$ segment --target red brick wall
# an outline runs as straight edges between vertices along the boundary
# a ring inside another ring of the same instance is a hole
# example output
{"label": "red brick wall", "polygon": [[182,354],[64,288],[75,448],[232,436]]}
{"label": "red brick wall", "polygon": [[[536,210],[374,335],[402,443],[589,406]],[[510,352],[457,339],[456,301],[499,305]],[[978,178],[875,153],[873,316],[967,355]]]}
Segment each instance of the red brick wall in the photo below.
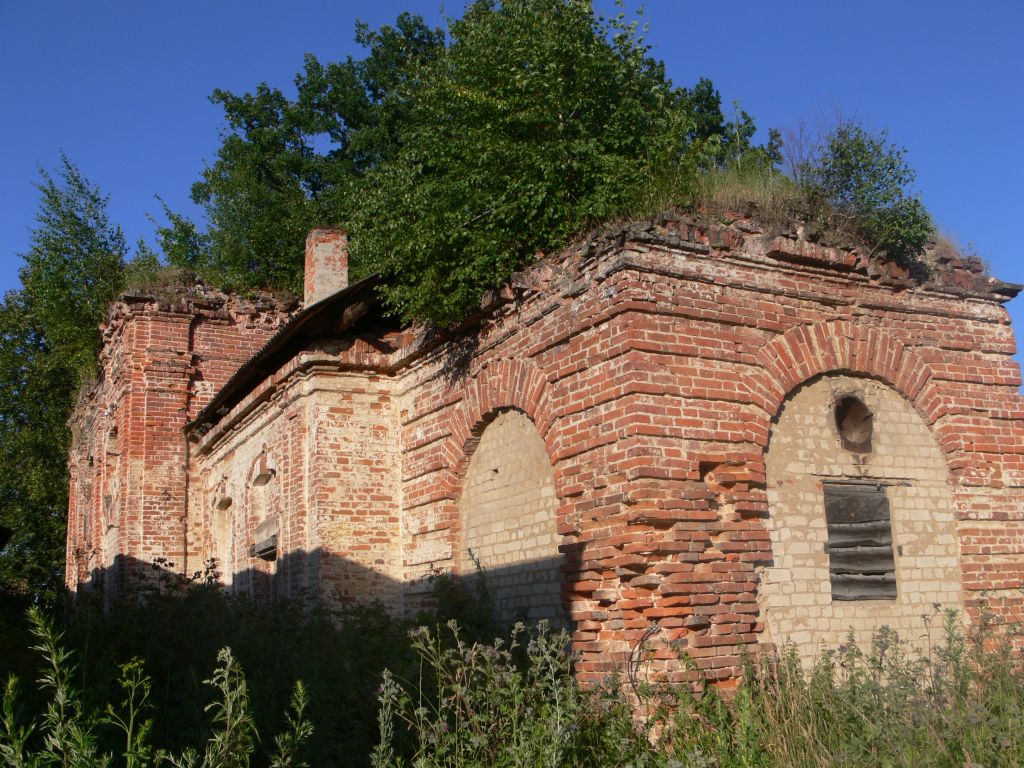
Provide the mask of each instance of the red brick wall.
{"label": "red brick wall", "polygon": [[72,588],[103,571],[108,594],[120,594],[155,561],[178,573],[185,567],[185,509],[187,494],[185,425],[241,365],[259,349],[288,316],[282,303],[260,300],[251,301],[199,290],[171,303],[144,296],[127,295],[114,305],[104,329],[104,346],[97,383],[84,394],[73,418],[67,573],[68,586]]}
{"label": "red brick wall", "polygon": [[747,222],[707,237],[684,222],[668,224],[576,264],[572,251],[562,259],[563,275],[536,268],[533,282],[484,329],[463,376],[454,384],[437,375],[444,358],[417,363],[404,407],[405,512],[409,525],[406,578],[411,581],[429,565],[444,566],[459,543],[457,503],[474,429],[496,410],[513,405],[531,416],[547,446],[561,503],[558,522],[568,563],[564,590],[574,621],[581,676],[595,680],[622,667],[653,620],[661,626],[652,643],[667,675],[684,676],[673,659],[684,650],[710,679],[735,680],[743,646],[757,641],[763,625],[756,599],[759,566],[770,562],[764,456],[773,420],[788,392],[818,374],[838,370],[883,380],[907,398],[934,430],[947,457],[960,523],[963,574],[969,611],[976,612],[984,589],[995,612],[1019,621],[1024,553],[1021,549],[1024,422],[1013,338],[1005,311],[973,272],[970,291],[955,291],[946,283],[913,288],[891,264],[879,269],[854,253],[766,238]]}

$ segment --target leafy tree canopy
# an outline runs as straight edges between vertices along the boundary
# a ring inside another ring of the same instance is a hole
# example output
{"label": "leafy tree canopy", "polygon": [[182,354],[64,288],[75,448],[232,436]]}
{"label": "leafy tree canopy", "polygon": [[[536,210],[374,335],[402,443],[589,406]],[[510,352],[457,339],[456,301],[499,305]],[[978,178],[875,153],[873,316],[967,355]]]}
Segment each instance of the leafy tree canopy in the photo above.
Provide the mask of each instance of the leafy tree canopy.
{"label": "leafy tree canopy", "polygon": [[289,100],[281,91],[261,83],[254,93],[239,96],[217,89],[210,100],[223,107],[227,123],[218,155],[192,189],[192,199],[206,208],[206,229],[167,209],[169,223],[158,231],[161,247],[171,265],[192,269],[226,287],[249,288],[273,287],[297,290],[301,288],[304,238],[312,226],[346,221],[338,207],[337,190],[350,179],[395,153],[393,133],[404,107],[386,97],[443,46],[443,31],[429,28],[420,17],[402,13],[394,24],[374,31],[357,24],[356,40],[370,51],[364,59],[325,64],[307,54],[303,71],[294,78],[298,97]]}
{"label": "leafy tree canopy", "polygon": [[66,464],[70,437],[67,421],[81,382],[93,373],[100,340],[98,325],[123,283],[128,249],[121,229],[109,221],[106,196],[90,183],[64,154],[55,177],[44,171],[37,187],[40,197],[36,222],[20,274],[23,288],[8,293],[0,306],[0,459],[11,471],[0,474],[0,524],[14,529],[12,540],[0,553],[0,590],[52,600],[61,592],[68,493]]}
{"label": "leafy tree canopy", "polygon": [[39,331],[32,323],[22,297],[17,293],[10,293],[0,306],[0,459],[9,470],[0,475],[0,524],[13,529],[12,540],[0,553],[0,592],[28,595],[52,599],[59,593],[63,575],[65,528],[68,495],[66,466],[69,437],[67,418],[74,400],[77,379],[65,360],[51,353]]}
{"label": "leafy tree canopy", "polygon": [[31,234],[29,251],[23,255],[24,264],[19,274],[22,282],[21,299],[29,320],[45,340],[47,348],[66,356],[71,369],[89,372],[93,370],[100,340],[98,326],[111,300],[123,285],[128,248],[121,228],[111,223],[106,211],[108,198],[85,178],[74,164],[62,152],[57,178],[41,169],[42,181],[36,185],[40,198],[36,224]]}
{"label": "leafy tree canopy", "polygon": [[160,239],[171,263],[196,269],[214,280],[240,287],[300,287],[304,236],[312,225],[333,224],[350,228],[355,269],[385,274],[385,301],[403,319],[453,323],[462,317],[486,288],[499,284],[538,251],[557,247],[592,222],[657,207],[686,194],[698,169],[735,160],[752,152],[753,121],[743,112],[727,124],[714,85],[703,79],[691,90],[673,87],[660,63],[649,57],[636,22],[598,17],[587,0],[476,0],[444,30],[430,28],[418,17],[406,14],[376,32],[358,25],[356,38],[368,51],[366,58],[325,65],[310,55],[297,79],[295,100],[264,84],[242,97],[218,90],[211,98],[224,107],[228,125],[216,159],[193,189],[193,198],[207,210],[206,230],[172,212]]}
{"label": "leafy tree canopy", "polygon": [[382,272],[386,279],[384,294],[388,305],[406,319],[426,318],[443,324],[457,321],[486,288],[496,286],[540,250],[562,243],[588,224],[662,202],[685,186],[695,171],[697,157],[689,140],[694,124],[683,93],[671,87],[661,64],[649,58],[633,27],[595,17],[589,3],[558,0],[507,0],[500,5],[479,1],[449,27],[451,42],[416,78],[390,96],[410,106],[397,132],[398,152],[352,184],[352,244],[362,269]]}

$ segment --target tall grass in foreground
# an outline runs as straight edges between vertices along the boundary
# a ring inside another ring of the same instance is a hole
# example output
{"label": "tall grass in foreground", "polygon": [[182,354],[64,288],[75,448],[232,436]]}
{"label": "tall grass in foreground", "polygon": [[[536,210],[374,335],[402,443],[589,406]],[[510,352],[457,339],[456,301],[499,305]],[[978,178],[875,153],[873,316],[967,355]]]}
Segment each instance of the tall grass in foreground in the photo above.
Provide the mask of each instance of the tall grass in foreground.
{"label": "tall grass in foreground", "polygon": [[[22,722],[18,712],[18,686],[15,678],[8,678],[0,711],[0,763],[11,768],[41,768],[48,765],[69,768],[89,768],[118,765],[134,768],[167,765],[177,768],[241,768],[248,766],[258,740],[245,679],[240,666],[226,647],[218,654],[218,665],[205,683],[213,688],[217,696],[206,707],[210,734],[202,750],[189,748],[176,755],[153,747],[149,739],[153,727],[150,679],[136,659],[122,666],[119,684],[125,698],[118,704],[108,704],[101,711],[88,707],[73,682],[77,671],[70,652],[61,644],[61,636],[39,610],[32,609],[30,621],[44,665],[39,684],[50,698],[41,719]],[[295,683],[288,717],[289,729],[276,737],[269,764],[272,768],[303,767],[297,756],[313,731],[304,714],[309,701],[302,682]],[[116,753],[103,750],[100,745],[101,729],[119,734],[123,747]]]}
{"label": "tall grass in foreground", "polygon": [[[956,611],[936,612],[924,622],[941,622],[941,640],[915,648],[888,629],[880,629],[866,648],[851,642],[821,655],[809,670],[791,647],[778,658],[751,660],[739,688],[726,696],[710,685],[672,686],[653,680],[627,692],[614,685],[582,687],[574,680],[568,634],[519,625],[502,641],[473,640],[456,620],[414,628],[401,646],[392,625],[349,616],[350,629],[319,636],[325,654],[344,654],[346,632],[359,632],[364,642],[394,648],[392,670],[376,674],[375,692],[338,698],[330,691],[352,689],[357,667],[331,667],[330,679],[294,685],[290,697],[277,687],[251,686],[235,653],[222,649],[204,683],[202,696],[185,687],[203,721],[189,724],[188,744],[175,746],[159,735],[182,725],[183,702],[165,698],[174,683],[163,669],[153,679],[142,661],[127,659],[111,681],[100,680],[96,670],[83,678],[79,653],[68,650],[57,630],[37,612],[31,620],[42,665],[35,715],[21,705],[16,682],[8,681],[0,711],[0,766],[11,768],[122,766],[129,768],[238,768],[242,766],[371,765],[375,768],[593,767],[678,768],[685,766],[1014,766],[1024,764],[1024,664],[1012,652],[1005,628],[995,631],[986,615],[967,628]],[[313,749],[318,725],[334,731],[332,738]],[[351,723],[359,735],[337,730],[339,721]],[[258,713],[271,709],[285,713],[273,721]],[[259,733],[280,733],[276,739],[260,741]],[[267,622],[268,632],[286,631]]]}
{"label": "tall grass in foreground", "polygon": [[457,626],[448,627],[456,642],[447,646],[435,633],[420,632],[414,644],[422,665],[419,679],[405,684],[386,676],[381,695],[380,740],[373,757],[374,768],[411,765],[420,768],[464,767],[589,766],[677,767],[685,766],[1017,766],[1024,764],[1024,666],[1010,651],[1006,635],[996,635],[985,617],[967,632],[956,612],[948,611],[925,619],[943,621],[943,640],[938,646],[915,649],[886,627],[878,631],[867,649],[851,642],[821,655],[810,670],[804,670],[793,647],[785,650],[780,659],[750,663],[739,689],[727,700],[711,686],[686,687],[649,684],[638,691],[650,716],[638,719],[618,688],[581,689],[571,678],[567,636],[520,628],[507,644],[482,645],[459,642]]}

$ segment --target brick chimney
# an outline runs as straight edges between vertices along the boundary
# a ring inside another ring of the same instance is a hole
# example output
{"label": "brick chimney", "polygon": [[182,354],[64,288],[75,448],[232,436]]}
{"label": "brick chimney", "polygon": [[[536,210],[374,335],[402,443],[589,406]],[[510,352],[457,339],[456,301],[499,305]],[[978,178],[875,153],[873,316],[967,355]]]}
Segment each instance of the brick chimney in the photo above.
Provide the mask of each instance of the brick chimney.
{"label": "brick chimney", "polygon": [[348,287],[348,258],[347,233],[337,229],[314,229],[307,235],[305,251],[304,294],[304,306],[309,306]]}

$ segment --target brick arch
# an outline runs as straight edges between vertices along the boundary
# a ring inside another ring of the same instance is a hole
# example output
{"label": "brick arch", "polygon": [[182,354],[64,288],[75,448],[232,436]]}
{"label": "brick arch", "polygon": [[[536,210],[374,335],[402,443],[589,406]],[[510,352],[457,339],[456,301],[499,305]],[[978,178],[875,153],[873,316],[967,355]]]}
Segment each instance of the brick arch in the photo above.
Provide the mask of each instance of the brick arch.
{"label": "brick arch", "polygon": [[525,617],[531,620],[545,619],[561,627],[566,619],[562,595],[564,556],[560,551],[559,518],[561,505],[548,449],[533,420],[520,408],[506,407],[488,411],[467,442],[466,465],[453,506],[452,528],[453,554],[457,574],[472,573],[476,562],[487,568],[496,615],[505,622]]}
{"label": "brick arch", "polygon": [[795,327],[775,338],[758,352],[759,367],[773,380],[761,388],[762,404],[771,415],[777,414],[787,396],[801,384],[824,373],[846,372],[878,379],[896,390],[916,408],[929,425],[933,425],[941,414],[941,402],[935,395],[929,367],[915,352],[888,332],[877,327],[840,320]]}
{"label": "brick arch", "polygon": [[929,364],[892,334],[876,326],[844,320],[836,320],[795,327],[776,337],[758,352],[757,361],[762,375],[750,378],[748,386],[753,399],[772,418],[778,415],[785,399],[799,386],[822,374],[844,372],[877,379],[893,388],[911,404],[932,430],[948,460],[954,468],[963,452],[962,442],[954,427],[939,420],[947,411],[939,385],[932,376]]}
{"label": "brick arch", "polygon": [[443,448],[444,473],[441,482],[445,490],[445,501],[439,513],[449,521],[453,545],[460,534],[459,509],[465,477],[475,449],[484,430],[502,411],[519,410],[533,422],[544,444],[548,459],[554,470],[555,494],[559,502],[556,521],[557,530],[566,530],[565,480],[554,457],[553,442],[556,435],[553,388],[538,367],[532,363],[506,359],[491,364],[482,370],[465,386],[461,400],[453,407],[449,422],[451,430]]}
{"label": "brick arch", "polygon": [[[484,429],[501,412],[513,409],[523,412],[533,423],[545,444],[549,460],[553,464],[550,438],[554,420],[550,403],[549,384],[537,367],[531,364],[513,360],[502,360],[483,369],[467,387],[451,421],[452,430],[445,446],[446,463],[449,468],[449,483],[454,492],[456,501],[460,493],[462,481],[474,450]],[[556,492],[558,489],[558,475],[556,471]]]}

